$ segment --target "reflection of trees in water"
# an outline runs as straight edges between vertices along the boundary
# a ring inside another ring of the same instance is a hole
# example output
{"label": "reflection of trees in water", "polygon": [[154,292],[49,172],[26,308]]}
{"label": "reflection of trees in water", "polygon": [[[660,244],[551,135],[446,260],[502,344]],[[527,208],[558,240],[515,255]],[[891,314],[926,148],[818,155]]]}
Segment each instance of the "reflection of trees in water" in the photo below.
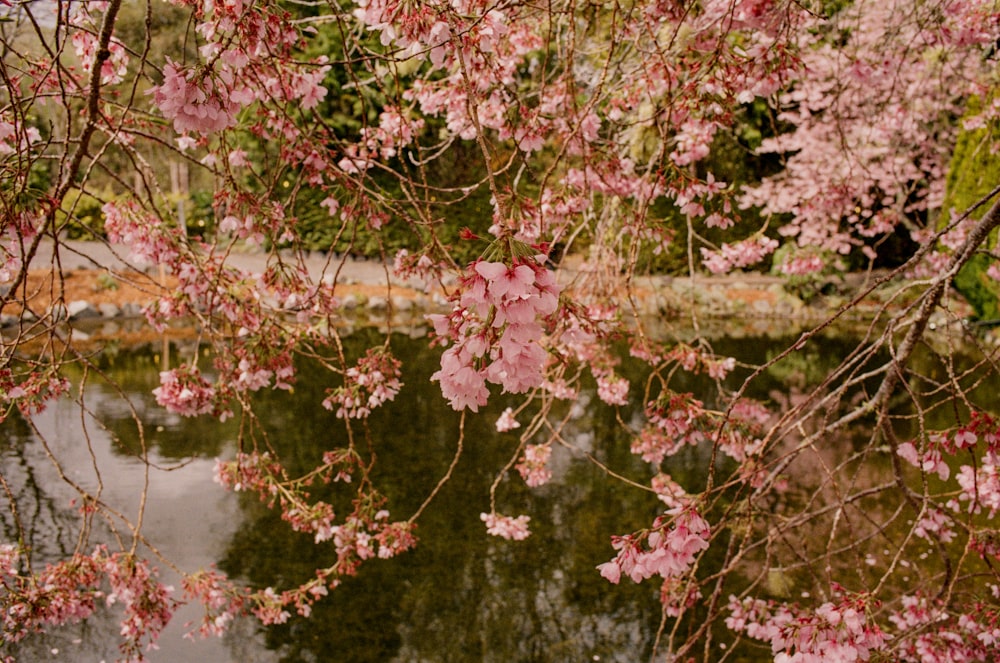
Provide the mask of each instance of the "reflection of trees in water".
{"label": "reflection of trees in water", "polygon": [[97,395],[91,409],[116,441],[115,451],[124,455],[140,456],[142,452],[137,421],[141,422],[147,451],[154,451],[165,459],[177,460],[195,457],[216,457],[223,453],[226,445],[235,435],[228,434],[235,429],[235,423],[223,424],[209,417],[188,418],[168,411],[157,403],[152,391],[160,385],[159,372],[164,366],[163,354],[167,354],[169,366],[175,367],[181,362],[191,363],[197,359],[200,366],[210,367],[212,358],[192,341],[178,341],[151,347],[120,349],[104,353],[97,359],[97,367],[113,375],[120,392],[114,390],[100,377],[91,373],[89,387]]}
{"label": "reflection of trees in water", "polygon": [[[664,507],[650,495],[612,479],[584,458],[586,452],[614,471],[645,485],[659,469],[690,491],[703,490],[712,447],[686,447],[654,469],[629,452],[630,437],[621,425],[642,426],[642,394],[616,414],[599,403],[590,384],[575,404],[559,403],[549,415],[563,422],[552,459],[553,481],[533,491],[512,471],[501,483],[496,497],[499,512],[530,514],[533,536],[517,544],[487,537],[478,514],[489,509],[489,485],[517,448],[519,431],[498,435],[492,424],[508,404],[498,397],[484,414],[466,421],[466,446],[454,475],[417,523],[418,547],[392,560],[373,560],[313,608],[313,616],[263,631],[272,655],[288,661],[323,659],[335,650],[338,661],[435,660],[634,660],[648,656],[660,618],[657,583],[609,585],[593,567],[613,556],[609,537],[646,527]],[[878,388],[878,381],[862,380],[806,417],[785,426],[790,433],[768,455],[769,469],[797,454],[781,472],[789,487],[759,500],[727,461],[716,463],[717,477],[733,479],[711,508],[734,515],[699,564],[699,577],[708,578],[723,566],[725,548],[752,530],[763,534],[762,542],[748,547],[724,591],[753,586],[756,596],[797,599],[804,593],[826,592],[830,579],[864,586],[886,570],[882,550],[899,551],[901,533],[915,514],[891,480],[893,470],[885,446],[872,445],[872,418],[860,418],[802,451],[795,447]],[[453,458],[458,419],[426,378],[437,368],[439,351],[427,349],[426,339],[393,337],[393,345],[410,374],[394,404],[371,417],[367,442],[379,459],[371,478],[386,496],[394,518],[407,518],[440,478]],[[243,496],[242,523],[228,544],[222,567],[257,587],[290,588],[332,562],[333,547],[296,532],[251,496]],[[38,471],[47,463],[27,423],[14,415],[4,426],[3,472],[19,505],[32,548],[39,560],[63,555],[74,549],[80,519]],[[151,393],[161,364],[150,350],[120,351],[100,361],[125,388],[144,425],[148,449],[170,461],[224,454],[235,424],[176,417],[158,408]],[[323,452],[345,444],[344,424],[318,405],[329,387],[329,375],[304,367],[293,394],[261,392],[255,406],[269,444],[294,474],[314,467]],[[853,349],[851,338],[830,336],[814,351],[782,360],[755,381],[746,395],[791,411]],[[119,458],[139,452],[132,413],[92,374],[86,401],[116,442],[109,446]],[[932,390],[951,374],[971,389],[990,390],[993,385],[975,383],[961,354],[951,361],[929,352],[917,357],[908,385],[916,393]],[[712,341],[715,351],[754,365],[768,360],[768,348],[790,342],[722,338]],[[89,655],[118,627],[110,614],[86,627],[61,631],[38,650],[82,636]],[[920,574],[897,574],[891,581],[900,585],[941,574],[942,556],[919,540],[904,551],[907,558],[921,561]],[[247,620],[244,634],[226,636],[230,656],[240,660],[266,660]],[[678,374],[671,387],[696,393],[712,407],[715,385],[704,377]],[[343,514],[355,488],[341,485],[314,487],[313,498],[328,500]],[[913,402],[905,401],[893,411],[900,437],[908,436]],[[620,370],[635,384],[644,383],[638,364],[625,359]],[[954,422],[955,410],[939,407],[927,416],[944,426]],[[700,603],[678,632],[690,632],[708,612]],[[345,340],[348,354],[369,340],[361,333]],[[15,534],[9,511],[1,522],[8,540]],[[746,376],[737,369],[726,382],[733,389]]]}
{"label": "reflection of trees in water", "polygon": [[40,478],[40,468],[47,468],[47,460],[37,444],[29,423],[15,409],[4,422],[0,455],[0,472],[4,481],[5,499],[17,505],[17,523],[11,510],[6,508],[0,515],[3,542],[19,541],[23,536],[24,544],[38,560],[58,559],[73,552],[78,539],[80,517],[65,504],[58,504],[47,491],[44,478]]}
{"label": "reflection of trees in water", "polygon": [[[82,544],[86,552],[92,550],[93,542],[109,540],[110,532],[100,519],[89,523],[89,541],[80,535],[84,525],[80,513],[70,501],[72,493],[59,480],[37,434],[17,410],[11,412],[0,430],[0,471],[8,494],[3,498],[17,504],[17,523],[11,509],[0,512],[1,542],[23,541],[36,571],[53,561],[64,559]],[[43,638],[27,638],[8,651],[18,661],[37,661],[53,659],[54,651],[59,651],[65,660],[114,660],[118,655],[116,635],[120,628],[119,617],[100,610],[93,617],[84,623],[52,630]],[[65,410],[79,418],[79,413],[64,399],[49,404],[46,414],[58,421]],[[80,429],[63,427],[58,434],[80,436]]]}
{"label": "reflection of trees in water", "polygon": [[[735,491],[733,534],[747,537],[742,553],[752,596],[810,603],[826,601],[837,584],[852,592],[865,592],[874,587],[893,588],[889,596],[915,595],[934,596],[948,588],[961,559],[967,573],[985,571],[987,567],[969,556],[964,535],[949,544],[933,533],[927,539],[912,534],[916,521],[934,508],[953,514],[946,504],[949,495],[940,496],[945,484],[932,472],[923,477],[895,454],[892,445],[929,436],[969,420],[969,403],[996,403],[997,383],[969,347],[936,349],[928,342],[913,355],[902,382],[891,396],[883,418],[859,408],[879,391],[885,375],[869,371],[886,366],[887,352],[869,355],[859,352],[851,364],[840,363],[854,345],[851,338],[825,340],[820,349],[784,358],[768,372],[781,381],[770,392],[770,399],[786,417],[776,430],[765,468],[776,475],[778,488],[757,492],[744,484]],[[836,369],[843,371],[833,383],[823,384]],[[959,582],[954,591],[972,590],[972,585]],[[952,456],[952,475],[963,461]],[[881,606],[883,614],[898,608],[894,603]]]}
{"label": "reflection of trees in water", "polygon": [[[314,607],[310,619],[293,617],[288,624],[268,629],[268,643],[289,661],[308,660],[336,650],[338,661],[485,661],[611,660],[632,661],[648,655],[660,614],[653,585],[612,587],[598,575],[594,566],[611,554],[610,537],[624,522],[639,527],[657,514],[656,500],[646,493],[624,489],[578,455],[559,447],[553,461],[556,471],[551,484],[529,491],[515,473],[504,480],[498,495],[498,510],[532,515],[532,537],[516,544],[488,537],[478,515],[489,508],[489,485],[517,446],[517,434],[498,435],[492,424],[506,405],[498,399],[483,416],[466,420],[466,447],[455,474],[418,522],[419,546],[395,559],[371,561]],[[427,349],[425,341],[393,340],[397,356],[403,357],[410,378],[391,407],[375,413],[369,421],[374,449],[381,460],[373,478],[387,496],[394,518],[405,518],[435,484],[453,458],[458,418],[423,381],[437,368],[438,354]],[[259,587],[287,587],[308,578],[315,568],[331,564],[332,544],[315,545],[310,536],[296,534],[272,512],[261,507],[251,498],[244,502],[247,518],[230,546],[222,567]],[[317,402],[326,385],[314,383],[304,374],[293,398],[267,394],[258,409],[277,453],[296,469],[308,468],[323,450],[336,443],[332,414],[320,411],[309,416],[290,416],[299,403]],[[581,407],[562,431],[567,440],[601,440],[596,452],[604,462],[633,473],[643,473],[642,463],[632,456],[610,409]],[[333,495],[316,488],[316,499],[331,499]]]}

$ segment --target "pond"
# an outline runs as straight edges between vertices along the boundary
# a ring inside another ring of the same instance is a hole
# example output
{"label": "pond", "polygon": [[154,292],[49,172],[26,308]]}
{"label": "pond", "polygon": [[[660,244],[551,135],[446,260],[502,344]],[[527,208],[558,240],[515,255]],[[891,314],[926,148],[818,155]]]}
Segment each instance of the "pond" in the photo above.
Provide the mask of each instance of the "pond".
{"label": "pond", "polygon": [[[594,568],[614,556],[609,537],[647,526],[664,508],[651,494],[615,481],[582,454],[556,446],[552,460],[553,480],[530,490],[513,471],[501,481],[497,511],[531,515],[532,536],[520,543],[487,536],[479,515],[489,509],[489,487],[519,445],[516,432],[497,433],[494,423],[508,403],[496,397],[483,414],[465,421],[465,449],[450,480],[417,522],[418,547],[392,559],[366,562],[357,574],[316,605],[309,620],[294,616],[285,624],[264,629],[251,619],[239,620],[222,639],[185,639],[185,623],[201,618],[198,608],[182,608],[149,656],[150,661],[252,662],[257,661],[632,661],[648,659],[661,619],[657,582],[611,585]],[[213,480],[214,459],[233,457],[238,422],[180,418],[158,407],[150,391],[158,385],[164,347],[109,348],[100,357],[99,366],[124,389],[145,426],[149,465],[141,462],[133,412],[112,388],[89,379],[84,401],[94,417],[82,420],[76,403],[58,401],[29,422],[13,416],[2,429],[0,467],[16,499],[36,564],[72,552],[81,526],[72,488],[62,481],[47,456],[58,457],[69,479],[93,490],[100,484],[104,501],[134,518],[140,491],[148,489],[143,531],[162,556],[186,571],[214,566],[255,588],[283,588],[310,579],[315,568],[331,564],[332,543],[314,544],[311,535],[297,533],[253,496],[225,492]],[[406,383],[392,406],[379,411],[369,420],[378,458],[374,476],[397,518],[413,513],[445,473],[455,453],[458,419],[428,377],[437,369],[441,350],[428,348],[427,339],[396,334],[391,345],[404,363]],[[260,393],[256,409],[272,446],[293,472],[311,467],[323,451],[343,443],[343,424],[321,406],[328,376],[304,365],[293,393]],[[568,424],[562,433],[575,447],[621,475],[648,483],[650,467],[633,454],[614,410],[600,403],[591,387],[565,408]],[[16,653],[20,661],[115,661],[118,620],[108,610],[97,619],[26,641]],[[754,383],[749,396],[768,401],[820,379],[854,347],[850,339],[831,336],[806,353],[778,364]],[[713,349],[749,365],[760,364],[793,342],[793,336],[714,338]],[[684,487],[703,484],[709,449],[691,446],[666,461],[671,476]],[[684,377],[678,386],[712,402],[713,382]],[[360,353],[372,339],[364,329],[345,338],[347,352]],[[636,398],[618,413],[626,421],[641,419],[643,405]],[[200,352],[196,346],[181,342],[165,349],[174,358]],[[116,532],[95,520],[92,541],[112,540]],[[10,514],[4,511],[3,540],[17,536]],[[638,380],[640,368],[625,362],[622,372]],[[731,660],[771,660],[765,648],[759,654]],[[175,583],[177,575],[159,564],[162,578]],[[728,378],[735,388],[746,374],[746,369]]]}

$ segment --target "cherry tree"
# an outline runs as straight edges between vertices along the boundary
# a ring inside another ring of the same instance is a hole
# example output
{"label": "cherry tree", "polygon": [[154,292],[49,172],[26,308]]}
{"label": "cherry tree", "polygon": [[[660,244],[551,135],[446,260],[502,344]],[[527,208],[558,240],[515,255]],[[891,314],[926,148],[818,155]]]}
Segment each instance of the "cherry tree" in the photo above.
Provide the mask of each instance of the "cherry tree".
{"label": "cherry tree", "polygon": [[[407,378],[387,333],[359,359],[346,356],[342,339],[341,261],[367,241],[392,277],[419,279],[444,293],[445,309],[428,315],[429,336],[442,355],[431,385],[462,417],[444,484],[464,450],[464,423],[499,393],[519,394],[533,409],[509,408],[495,427],[520,433],[520,445],[498,476],[517,475],[533,488],[549,480],[552,447],[562,446],[597,464],[600,460],[563,438],[557,408],[591,381],[608,407],[643,402],[643,421],[620,420],[649,471],[643,489],[663,500],[663,513],[638,532],[608,532],[608,558],[594,560],[595,571],[611,582],[659,582],[663,614],[655,658],[719,660],[753,640],[769,646],[775,660],[986,660],[997,655],[999,589],[995,516],[1000,506],[1000,426],[977,386],[995,371],[996,352],[965,326],[948,284],[1000,225],[997,191],[938,226],[950,155],[969,99],[982,99],[967,125],[994,126],[997,107],[992,98],[1000,9],[990,0],[808,2],[752,0],[566,2],[354,0],[300,3],[226,1],[147,3],[3,0],[0,135],[2,313],[13,321],[3,331],[0,416],[37,414],[54,398],[84,399],[63,373],[69,365],[99,370],[66,329],[62,260],[69,231],[106,244],[131,268],[118,275],[151,292],[145,316],[154,328],[190,324],[210,353],[162,371],[155,401],[177,415],[239,420],[238,456],[216,464],[222,488],[259,495],[294,529],[336,549],[335,561],[301,586],[251,591],[212,570],[184,569],[179,592],[160,583],[140,518],[127,518],[63,473],[79,496],[82,535],[76,553],[42,567],[18,540],[0,545],[4,642],[15,642],[42,629],[88,619],[106,603],[122,610],[122,656],[140,659],[182,601],[203,605],[202,636],[222,634],[237,615],[251,614],[270,625],[303,614],[362,566],[418,546],[416,527],[436,488],[414,513],[398,513],[375,484],[366,418],[391,404]],[[792,248],[776,267],[789,276],[818,272],[845,258],[871,266],[896,234],[912,239],[912,252],[891,269],[874,276],[785,351],[734,387],[735,360],[715,353],[697,312],[662,312],[653,325],[639,304],[643,259],[681,244],[692,286],[705,274],[759,268],[782,242]],[[334,385],[320,404],[343,421],[345,439],[305,475],[293,476],[269,446],[254,415],[254,392],[292,388],[301,360],[323,366]],[[817,387],[763,404],[744,395],[767,369],[820,343],[824,328],[863,309],[870,323],[859,344]],[[737,186],[714,151],[750,128],[765,137],[743,148],[770,167],[765,177]],[[189,228],[168,173],[181,163],[210,195],[210,229]],[[531,535],[530,514],[505,512],[500,479],[490,492],[483,533],[517,542]],[[671,458],[687,445],[710,451],[704,484],[683,487],[669,476]],[[327,263],[320,275],[306,268],[308,224],[327,229]],[[127,532],[117,549],[87,539],[91,521],[104,518]],[[681,376],[705,375],[719,387],[716,403],[681,390]],[[348,512],[309,495],[317,482],[336,484],[351,499]],[[52,270],[49,306],[34,306],[30,271]],[[241,271],[230,256],[249,247],[268,257],[263,274]],[[630,383],[620,369],[622,347],[650,373],[645,384]],[[813,589],[795,603],[773,588],[793,574]],[[184,36],[168,42],[153,27],[157,14],[169,11]],[[483,218],[455,219],[473,197],[489,202]],[[445,161],[458,153],[475,165],[444,179]],[[919,570],[912,558],[929,544],[938,561]],[[818,475],[809,486],[790,485],[788,476],[807,471]],[[99,228],[81,224],[87,206],[101,209]],[[976,356],[972,368],[953,359],[960,343]],[[913,364],[916,351],[934,356],[934,371]],[[934,426],[928,412],[949,411],[947,424]],[[160,273],[176,279],[176,289],[159,288]]]}

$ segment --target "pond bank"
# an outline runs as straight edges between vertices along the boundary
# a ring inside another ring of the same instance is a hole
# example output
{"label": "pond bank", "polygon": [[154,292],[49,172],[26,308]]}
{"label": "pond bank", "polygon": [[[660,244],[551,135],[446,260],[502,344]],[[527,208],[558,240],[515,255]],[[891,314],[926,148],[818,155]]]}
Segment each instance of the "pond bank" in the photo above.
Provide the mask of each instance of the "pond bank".
{"label": "pond bank", "polygon": [[[640,316],[674,316],[692,312],[707,318],[775,319],[813,321],[825,320],[875,277],[869,274],[846,274],[830,281],[826,293],[795,294],[781,277],[750,273],[721,276],[676,277],[659,275],[634,278],[631,303]],[[142,271],[128,265],[126,249],[100,243],[68,240],[55,252],[51,244],[43,245],[32,264],[57,266],[64,278],[56,289],[52,284],[53,269],[32,269],[26,290],[35,313],[53,313],[57,319],[75,322],[143,318],[143,306],[175,288],[177,280],[154,269]],[[428,289],[420,282],[396,279],[388,266],[375,262],[315,253],[305,257],[304,263],[312,278],[329,280],[337,273],[336,290],[343,309],[353,315],[388,316],[416,316],[448,309],[448,302],[440,288]],[[263,253],[231,253],[225,263],[254,275],[264,272],[269,257]],[[853,320],[874,316],[890,295],[876,292],[852,313]],[[0,317],[0,328],[18,325],[21,310],[17,301],[9,301]],[[964,302],[955,297],[959,316],[971,314]],[[52,304],[52,293],[62,293],[61,301]],[[623,296],[622,306],[630,305]]]}

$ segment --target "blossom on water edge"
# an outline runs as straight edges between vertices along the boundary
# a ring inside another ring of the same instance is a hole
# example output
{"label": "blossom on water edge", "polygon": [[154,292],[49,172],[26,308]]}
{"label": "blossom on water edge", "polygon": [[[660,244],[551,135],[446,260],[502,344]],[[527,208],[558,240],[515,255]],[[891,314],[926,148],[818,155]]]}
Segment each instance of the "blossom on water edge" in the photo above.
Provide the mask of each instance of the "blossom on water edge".
{"label": "blossom on water edge", "polygon": [[551,454],[552,449],[550,444],[534,445],[528,444],[525,449],[524,455],[515,467],[529,487],[538,487],[548,482],[552,476],[551,470],[547,467]]}
{"label": "blossom on water edge", "polygon": [[186,416],[193,416],[210,413],[214,408],[216,393],[214,387],[203,377],[196,367],[181,366],[175,369],[161,372],[160,377],[161,386],[153,390],[157,402],[168,410]]}
{"label": "blossom on water edge", "polygon": [[530,534],[528,524],[531,518],[526,515],[522,515],[515,518],[494,513],[484,513],[480,513],[480,517],[487,527],[487,533],[492,535],[497,536],[510,540],[525,540]]}
{"label": "blossom on water edge", "polygon": [[507,432],[521,427],[520,423],[514,418],[512,409],[508,406],[497,420],[495,425],[498,432]]}

